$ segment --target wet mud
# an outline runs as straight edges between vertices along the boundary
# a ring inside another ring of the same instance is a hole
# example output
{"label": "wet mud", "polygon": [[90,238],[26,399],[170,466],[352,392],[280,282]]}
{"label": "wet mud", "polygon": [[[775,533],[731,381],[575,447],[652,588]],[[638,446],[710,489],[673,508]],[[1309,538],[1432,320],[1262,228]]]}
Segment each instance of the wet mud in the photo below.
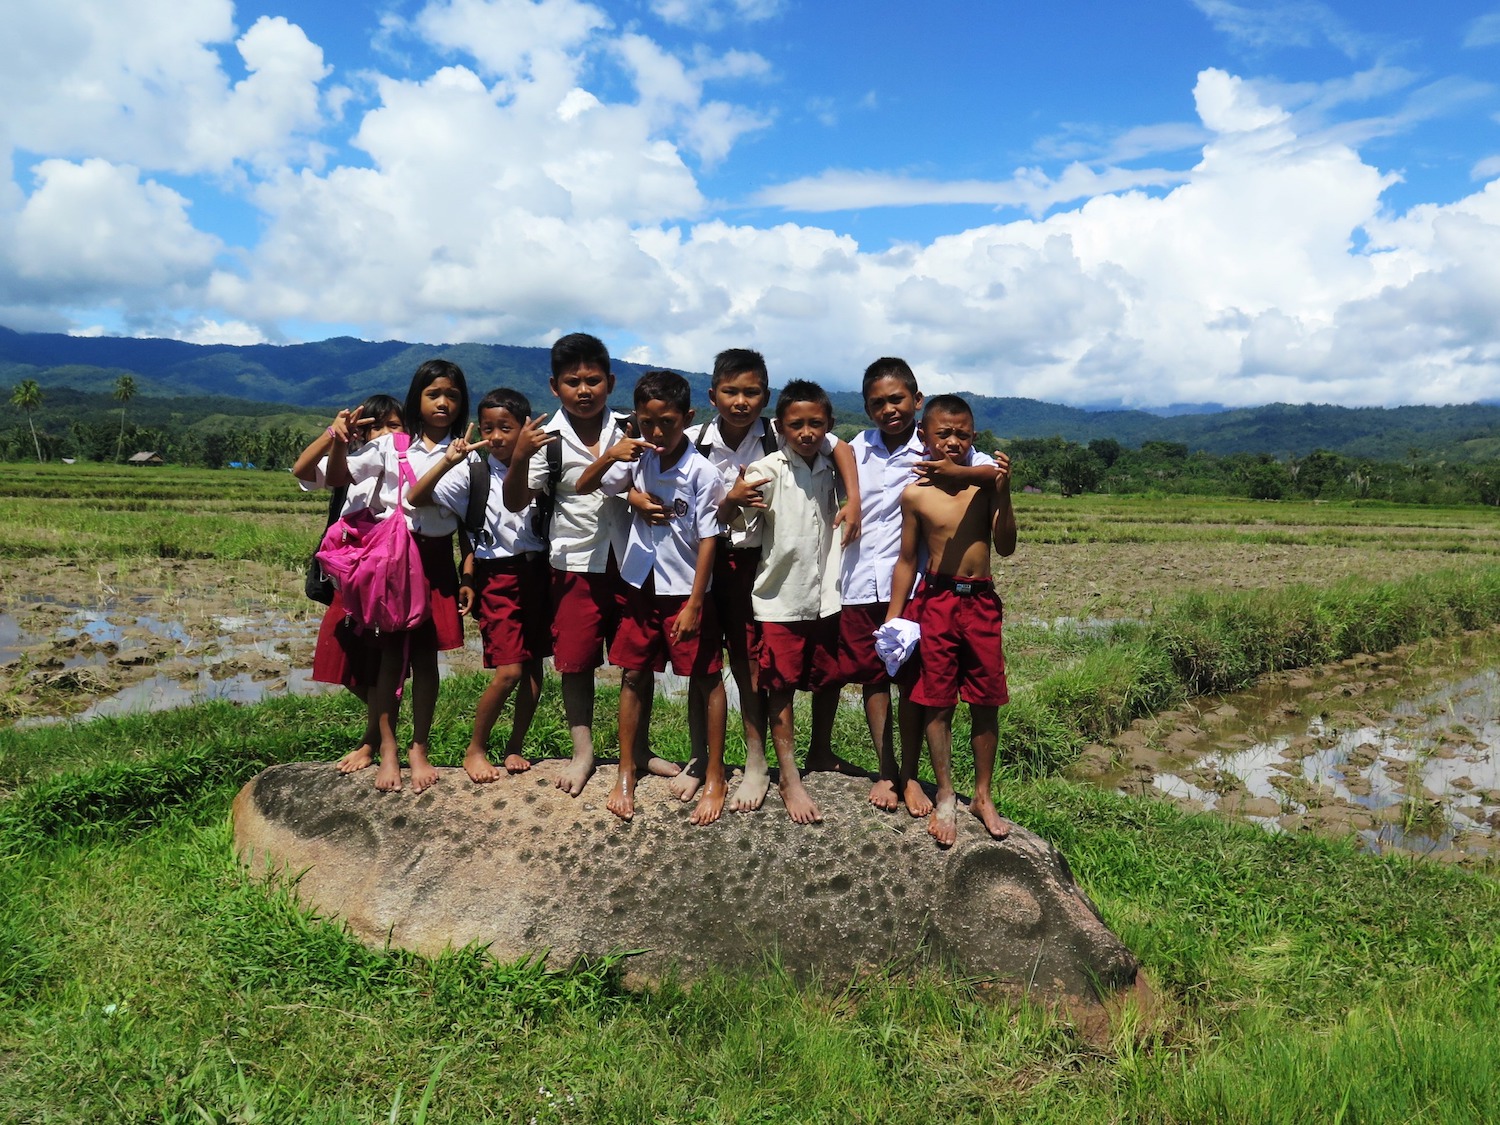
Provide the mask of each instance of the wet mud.
{"label": "wet mud", "polygon": [[1193,701],[1192,705],[1138,721],[1111,743],[1091,746],[1070,773],[1116,790],[1169,799],[1186,807],[1256,823],[1272,831],[1352,836],[1373,852],[1418,855],[1492,870],[1500,862],[1500,627],[1487,631],[1267,678],[1251,691]]}

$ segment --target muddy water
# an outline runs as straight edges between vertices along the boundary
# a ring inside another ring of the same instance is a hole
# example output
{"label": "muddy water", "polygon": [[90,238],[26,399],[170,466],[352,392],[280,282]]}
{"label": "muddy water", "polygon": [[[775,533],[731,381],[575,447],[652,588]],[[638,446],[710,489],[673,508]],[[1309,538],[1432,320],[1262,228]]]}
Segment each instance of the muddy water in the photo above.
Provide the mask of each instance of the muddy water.
{"label": "muddy water", "polygon": [[1500,630],[1437,645],[1428,645],[1268,680],[1255,690],[1215,699],[1139,722],[1108,747],[1093,747],[1075,772],[1119,791],[1159,795],[1187,806],[1257,823],[1273,831],[1310,831],[1356,836],[1369,851],[1419,854],[1487,867],[1500,858]]}

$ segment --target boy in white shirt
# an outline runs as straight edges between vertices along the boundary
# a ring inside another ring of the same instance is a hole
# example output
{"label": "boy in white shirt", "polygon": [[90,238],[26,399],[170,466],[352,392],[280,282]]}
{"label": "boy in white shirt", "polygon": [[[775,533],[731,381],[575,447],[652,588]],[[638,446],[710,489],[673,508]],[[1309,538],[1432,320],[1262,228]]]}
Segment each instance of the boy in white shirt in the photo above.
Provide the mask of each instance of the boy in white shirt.
{"label": "boy in white shirt", "polygon": [[[761,554],[761,526],[735,527],[726,516],[721,518],[711,594],[719,614],[730,669],[738,690],[746,747],[746,772],[728,802],[735,811],[758,810],[769,786],[765,750],[765,700],[758,681],[759,627],[752,608],[752,590]],[[782,441],[763,413],[770,400],[767,366],[761,354],[745,347],[722,350],[715,358],[709,397],[717,416],[688,430],[688,440],[715,465],[736,508],[758,497],[753,478],[747,480],[746,469],[752,462],[778,451]],[[845,491],[846,500],[835,519],[845,547],[858,535],[860,526],[860,493],[854,458],[847,444],[828,434],[822,450],[831,456]],[[848,765],[835,757],[818,768],[836,768]]]}
{"label": "boy in white shirt", "polygon": [[480,457],[488,478],[482,529],[478,529],[473,580],[475,613],[483,638],[484,666],[496,670],[478,704],[463,767],[475,783],[489,783],[501,775],[488,756],[488,743],[494,726],[509,696],[515,691],[515,705],[503,768],[511,775],[531,769],[523,744],[540,699],[544,658],[551,653],[548,592],[550,573],[545,553],[546,544],[537,530],[534,505],[514,514],[505,508],[502,496],[515,442],[532,409],[526,397],[509,388],[498,388],[486,394],[477,407],[481,441],[453,440],[443,459],[433,466],[411,491],[413,504],[437,503],[462,518],[469,508],[473,483],[470,471],[449,472]]}
{"label": "boy in white shirt", "polygon": [[[579,493],[578,478],[606,450],[626,436],[625,421],[608,410],[608,396],[615,387],[607,348],[594,336],[576,332],[554,342],[551,354],[551,387],[562,409],[542,426],[542,416],[528,420],[517,438],[503,491],[506,509],[519,513],[541,495],[551,495],[550,548],[553,661],[560,678],[565,713],[573,744],[572,764],[557,780],[557,787],[577,797],[593,772],[594,676],[617,629],[622,595],[616,560],[624,553],[629,514],[625,502],[615,497]],[[532,456],[555,442],[561,449],[555,481],[546,457]],[[647,766],[655,772],[677,773],[676,769],[654,758]]]}
{"label": "boy in white shirt", "polygon": [[734,515],[738,526],[762,528],[762,551],[752,595],[755,615],[760,626],[759,683],[766,690],[770,731],[778,760],[780,793],[792,821],[803,824],[819,822],[822,815],[804,787],[796,766],[793,703],[796,690],[813,691],[813,726],[807,768],[822,768],[832,759],[831,736],[839,692],[838,630],[840,541],[835,532],[837,503],[836,475],[830,458],[820,450],[833,422],[831,403],[821,387],[804,379],[789,382],[779,396],[775,415],[785,448],[751,463],[744,474],[753,496],[748,500],[727,499],[722,511]]}
{"label": "boy in white shirt", "polygon": [[915,819],[931,814],[932,804],[916,777],[924,718],[922,710],[903,697],[899,708],[902,760],[898,770],[892,743],[891,680],[875,648],[873,633],[885,622],[900,550],[902,522],[900,499],[905,488],[919,480],[941,479],[992,488],[997,477],[994,461],[975,450],[960,465],[929,450],[919,430],[916,418],[924,400],[911,367],[901,358],[883,357],[870,364],[863,375],[862,392],[866,412],[875,425],[850,440],[863,499],[862,538],[843,552],[841,581],[840,645],[842,682],[861,684],[866,717],[881,769],[868,799],[878,808],[893,812],[902,801]]}
{"label": "boy in white shirt", "polygon": [[[721,638],[715,608],[708,596],[718,538],[718,511],[724,492],[718,473],[687,439],[685,431],[693,415],[690,388],[683,376],[663,370],[643,374],[633,393],[640,439],[625,438],[606,451],[577,481],[580,495],[601,487],[608,495],[625,495],[632,489],[653,496],[667,518],[655,522],[639,509],[633,513],[619,574],[626,585],[621,625],[609,649],[610,662],[622,668],[619,720],[620,761],[617,779],[606,806],[625,821],[633,818],[638,740],[644,742],[656,672],[665,670],[669,659],[675,672],[688,677],[690,737],[693,757],[708,762],[701,793],[691,817],[693,824],[710,824],[721,816],[725,793],[723,758],[727,706],[722,678]],[[696,786],[684,786],[678,792],[685,800]]]}

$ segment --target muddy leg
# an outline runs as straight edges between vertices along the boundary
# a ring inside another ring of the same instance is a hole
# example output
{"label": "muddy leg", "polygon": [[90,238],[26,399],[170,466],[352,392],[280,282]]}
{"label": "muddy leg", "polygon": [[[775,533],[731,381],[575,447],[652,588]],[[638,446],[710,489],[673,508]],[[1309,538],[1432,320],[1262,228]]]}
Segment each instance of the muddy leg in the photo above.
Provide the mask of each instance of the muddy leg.
{"label": "muddy leg", "polygon": [[385,637],[381,639],[381,658],[379,675],[370,695],[369,708],[373,725],[377,732],[377,743],[380,762],[374,786],[381,791],[399,791],[402,785],[396,733],[399,703],[397,692],[400,687],[405,658],[404,639]]}
{"label": "muddy leg", "polygon": [[573,743],[572,763],[557,780],[556,787],[575,797],[581,793],[595,767],[592,727],[594,715],[594,678],[592,670],[561,674],[561,686],[565,715]]}
{"label": "muddy leg", "polygon": [[934,807],[917,778],[926,720],[926,713],[923,707],[907,699],[903,689],[898,708],[898,723],[902,757],[900,786],[903,800],[911,817],[919,819],[928,816]]}
{"label": "muddy leg", "polygon": [[765,745],[767,717],[766,695],[759,689],[757,669],[750,661],[742,660],[730,664],[739,693],[746,748],[746,759],[744,773],[729,802],[733,811],[753,811],[760,808],[768,789],[769,779]]}
{"label": "muddy leg", "polygon": [[428,759],[428,746],[439,684],[437,652],[435,648],[419,648],[414,645],[411,650],[412,684],[413,738],[408,751],[411,781],[414,793],[421,793],[437,782],[439,775]]}
{"label": "muddy leg", "polygon": [[971,706],[971,746],[975,763],[975,793],[969,809],[983,824],[987,832],[995,839],[1004,839],[1011,830],[1011,823],[1000,815],[993,804],[993,776],[997,750],[998,734],[997,707]]}
{"label": "muddy leg", "polygon": [[726,787],[723,762],[727,710],[726,693],[721,675],[694,676],[689,688],[694,696],[701,699],[700,707],[703,714],[704,744],[694,743],[694,759],[706,753],[707,763],[701,794],[690,819],[695,826],[713,823],[720,818],[724,804]]}
{"label": "muddy leg", "polygon": [[951,731],[954,707],[927,708],[926,736],[937,784],[936,806],[929,820],[928,830],[940,846],[949,847],[956,841],[956,798],[952,784],[951,769]]}
{"label": "muddy leg", "polygon": [[634,803],[637,751],[642,740],[640,734],[644,718],[649,723],[649,713],[646,701],[654,690],[654,676],[650,671],[628,670],[622,672],[618,729],[620,746],[619,763],[616,782],[607,801],[609,810],[626,821],[632,819],[635,811]]}
{"label": "muddy leg", "polygon": [[892,740],[891,694],[889,684],[863,686],[863,698],[865,715],[878,762],[878,776],[869,794],[870,803],[883,811],[892,812],[897,808],[899,777]]}
{"label": "muddy leg", "polygon": [[527,771],[531,768],[531,762],[525,755],[525,740],[539,703],[543,680],[543,662],[539,659],[532,659],[521,665],[521,676],[515,690],[511,732],[508,741],[504,766],[508,773],[514,774]]}
{"label": "muddy leg", "polygon": [[489,759],[487,751],[490,737],[507,699],[521,679],[523,667],[519,664],[497,666],[491,681],[478,701],[470,742],[465,753],[464,770],[475,783],[489,783],[499,778],[500,772]]}
{"label": "muddy leg", "polygon": [[796,765],[793,708],[794,693],[790,690],[779,690],[769,694],[768,705],[770,732],[777,756],[779,772],[779,789],[789,816],[795,823],[804,824],[820,822],[823,817],[806,791]]}

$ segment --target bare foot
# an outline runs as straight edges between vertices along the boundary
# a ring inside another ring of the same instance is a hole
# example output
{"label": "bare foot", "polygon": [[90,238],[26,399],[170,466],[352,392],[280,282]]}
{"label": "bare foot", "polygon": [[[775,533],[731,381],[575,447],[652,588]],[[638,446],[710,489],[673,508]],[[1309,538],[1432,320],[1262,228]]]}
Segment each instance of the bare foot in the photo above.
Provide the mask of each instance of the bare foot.
{"label": "bare foot", "polygon": [[[691,800],[697,793],[704,779],[697,775],[702,766],[694,759],[688,762],[669,782],[669,788],[673,795],[683,802]],[[694,770],[697,765],[699,770]]]}
{"label": "bare foot", "polygon": [[611,792],[607,802],[607,809],[625,821],[630,821],[633,817],[635,809],[633,798],[633,779],[628,779],[622,773]]}
{"label": "bare foot", "polygon": [[684,769],[680,764],[652,755],[648,759],[646,771],[652,775],[663,777],[676,777]]}
{"label": "bare foot", "polygon": [[761,807],[769,787],[769,772],[763,767],[752,769],[747,767],[729,802],[730,808],[734,811],[755,811]]}
{"label": "bare foot", "polygon": [[940,847],[950,847],[956,842],[956,799],[951,793],[940,797],[928,823],[928,832],[936,841]]}
{"label": "bare foot", "polygon": [[723,778],[709,782],[704,785],[697,804],[690,817],[691,824],[702,826],[716,822],[721,816],[725,799],[725,786]]}
{"label": "bare foot", "polygon": [[337,766],[339,772],[346,775],[358,772],[371,766],[374,762],[374,756],[372,747],[366,743],[347,753],[338,761]]}
{"label": "bare foot", "polygon": [[810,749],[804,772],[834,772],[842,775],[868,778],[871,773],[837,756],[830,750],[814,753]]}
{"label": "bare foot", "polygon": [[394,749],[381,754],[379,767],[375,781],[375,786],[379,791],[392,792],[399,791],[402,787],[401,775],[398,757]]}
{"label": "bare foot", "polygon": [[784,777],[779,784],[779,790],[788,814],[794,823],[803,824],[820,823],[822,819],[821,813],[806,791],[799,779],[788,779]]}
{"label": "bare foot", "polygon": [[903,788],[903,800],[911,817],[919,819],[927,816],[933,811],[933,805],[925,790],[917,780],[913,778],[906,781]]}
{"label": "bare foot", "polygon": [[898,806],[895,783],[890,780],[883,778],[876,781],[871,790],[868,799],[873,806],[883,811],[894,812]]}
{"label": "bare foot", "polygon": [[1009,821],[1002,817],[988,799],[977,797],[969,804],[970,812],[981,821],[988,832],[994,839],[1004,839],[1010,832],[1012,826]]}
{"label": "bare foot", "polygon": [[580,794],[594,771],[595,765],[592,754],[580,755],[576,753],[570,764],[558,778],[555,783],[557,787],[575,798]]}
{"label": "bare foot", "polygon": [[500,772],[488,758],[484,751],[471,748],[466,753],[463,765],[466,772],[473,782],[480,784],[490,783],[500,778]]}
{"label": "bare foot", "polygon": [[415,743],[409,747],[408,754],[413,793],[420,794],[438,781],[439,775],[428,759],[425,746]]}
{"label": "bare foot", "polygon": [[504,768],[510,775],[529,771],[532,763],[520,753],[508,753],[504,760]]}

